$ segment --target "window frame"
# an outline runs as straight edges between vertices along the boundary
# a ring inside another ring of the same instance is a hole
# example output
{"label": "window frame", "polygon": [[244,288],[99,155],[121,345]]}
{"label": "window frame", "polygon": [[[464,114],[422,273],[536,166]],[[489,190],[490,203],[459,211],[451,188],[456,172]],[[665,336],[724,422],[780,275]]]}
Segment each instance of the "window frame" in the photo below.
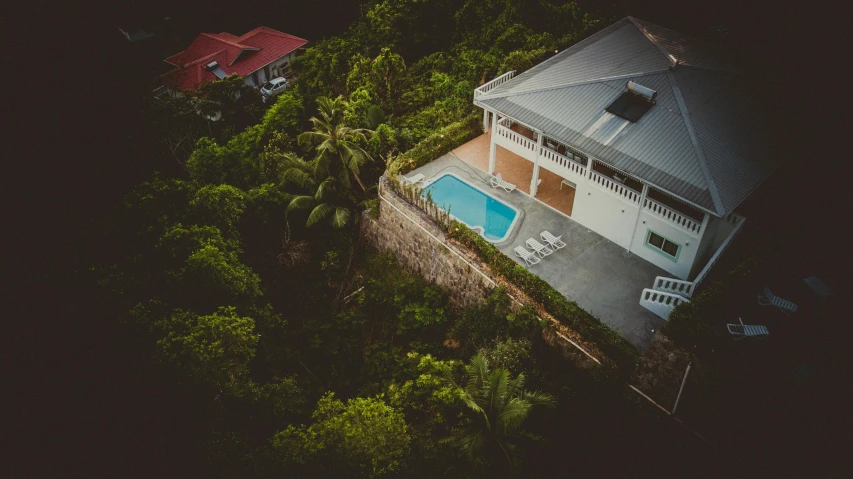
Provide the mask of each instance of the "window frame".
{"label": "window frame", "polygon": [[[648,248],[677,263],[682,251],[683,245],[680,244],[651,229],[647,229],[647,231],[644,243]],[[672,256],[663,249],[667,241],[677,247],[676,255]],[[660,237],[663,241],[660,248],[652,244],[650,240],[652,234]]]}

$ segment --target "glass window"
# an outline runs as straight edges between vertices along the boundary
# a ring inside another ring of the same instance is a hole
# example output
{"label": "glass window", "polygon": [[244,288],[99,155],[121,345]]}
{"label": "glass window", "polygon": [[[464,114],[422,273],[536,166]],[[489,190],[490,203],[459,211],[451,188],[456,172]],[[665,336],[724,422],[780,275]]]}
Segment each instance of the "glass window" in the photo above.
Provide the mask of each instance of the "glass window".
{"label": "glass window", "polygon": [[273,88],[273,84],[269,82],[267,82],[263,85],[263,89],[267,90],[271,90]]}
{"label": "glass window", "polygon": [[663,237],[652,231],[649,231],[647,240],[647,244],[673,259],[677,259],[680,247],[681,246]]}
{"label": "glass window", "polygon": [[679,246],[674,243],[665,240],[663,248],[663,251],[670,255],[674,257],[677,256],[678,251],[678,247]]}

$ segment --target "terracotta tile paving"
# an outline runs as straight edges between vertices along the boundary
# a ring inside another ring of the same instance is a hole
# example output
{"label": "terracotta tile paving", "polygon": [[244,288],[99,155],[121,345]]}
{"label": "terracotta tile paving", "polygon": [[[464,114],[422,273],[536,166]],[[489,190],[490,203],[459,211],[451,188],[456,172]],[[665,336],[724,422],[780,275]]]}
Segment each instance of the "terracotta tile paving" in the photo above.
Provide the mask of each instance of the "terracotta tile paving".
{"label": "terracotta tile paving", "polygon": [[[533,163],[499,146],[496,150],[496,173],[501,173],[503,179],[516,185],[519,190],[529,195],[533,168]],[[564,214],[571,215],[574,198],[575,190],[565,185],[560,190],[561,177],[540,167],[540,184],[535,198],[553,207]],[[490,137],[488,133],[476,138],[452,151],[457,157],[483,171],[488,171],[488,164]]]}
{"label": "terracotta tile paving", "polygon": [[566,185],[561,185],[563,178],[555,174],[540,167],[540,175],[541,183],[538,188],[536,198],[563,213],[571,216],[576,189]]}

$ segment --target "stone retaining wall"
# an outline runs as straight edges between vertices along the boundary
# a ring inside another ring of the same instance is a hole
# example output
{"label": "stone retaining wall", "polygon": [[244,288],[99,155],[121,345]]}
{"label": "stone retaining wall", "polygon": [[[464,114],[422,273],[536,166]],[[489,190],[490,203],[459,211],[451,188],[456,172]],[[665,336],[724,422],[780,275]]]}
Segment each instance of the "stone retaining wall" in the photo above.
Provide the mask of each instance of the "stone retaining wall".
{"label": "stone retaining wall", "polygon": [[480,304],[496,286],[495,281],[480,273],[489,270],[473,253],[450,242],[444,232],[434,224],[425,213],[409,204],[388,188],[387,183],[381,181],[382,195],[379,204],[379,219],[372,219],[366,212],[362,219],[361,233],[380,251],[392,251],[397,257],[400,264],[407,269],[448,290],[450,294],[450,299],[457,307],[464,308]]}
{"label": "stone retaining wall", "polygon": [[[513,300],[512,310],[530,302],[523,292],[494,276],[488,267],[472,252],[447,236],[423,211],[411,205],[391,190],[383,177],[380,182],[379,219],[371,218],[369,212],[364,212],[361,224],[361,234],[379,250],[394,252],[401,266],[448,290],[451,303],[460,308],[465,308],[482,304],[487,296],[499,285],[504,286]],[[578,336],[551,318],[543,315],[555,325],[553,329],[543,330],[543,337],[551,344],[559,347],[563,355],[582,368],[600,367],[600,363],[561,336]]]}

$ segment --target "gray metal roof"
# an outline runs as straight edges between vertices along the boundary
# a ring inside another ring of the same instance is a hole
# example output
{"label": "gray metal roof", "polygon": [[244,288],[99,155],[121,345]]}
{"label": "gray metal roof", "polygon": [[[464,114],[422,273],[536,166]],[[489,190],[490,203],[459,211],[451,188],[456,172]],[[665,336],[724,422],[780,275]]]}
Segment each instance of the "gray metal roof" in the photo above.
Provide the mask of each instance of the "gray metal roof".
{"label": "gray metal roof", "polygon": [[[762,125],[730,64],[711,48],[693,41],[682,35],[652,24],[629,17],[608,27],[477,98],[474,104],[514,118],[648,183],[720,216],[731,213],[775,167],[766,152]],[[634,124],[607,112],[605,108],[625,91],[629,79],[657,91],[656,104]]]}

